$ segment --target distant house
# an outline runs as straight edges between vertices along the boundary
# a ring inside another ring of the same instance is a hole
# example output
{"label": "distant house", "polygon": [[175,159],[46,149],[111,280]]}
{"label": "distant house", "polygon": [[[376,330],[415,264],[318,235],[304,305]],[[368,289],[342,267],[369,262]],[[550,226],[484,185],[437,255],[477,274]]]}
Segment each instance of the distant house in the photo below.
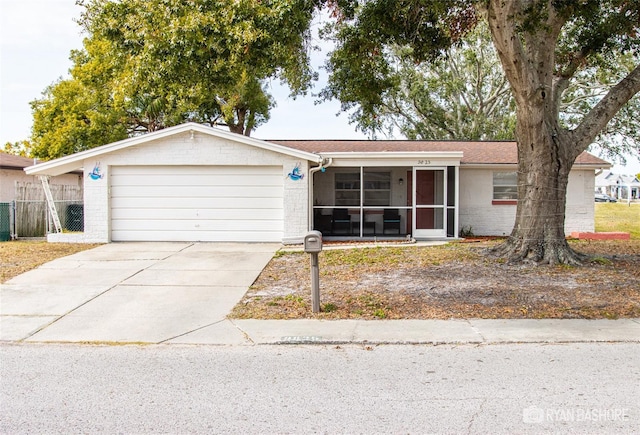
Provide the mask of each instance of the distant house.
{"label": "distant house", "polygon": [[596,193],[603,193],[617,199],[628,199],[630,194],[632,199],[640,199],[640,181],[635,175],[629,175],[615,174],[607,170],[596,176],[595,185]]}
{"label": "distant house", "polygon": [[[24,171],[25,168],[33,165],[38,162],[33,159],[23,157],[10,154],[0,151],[0,202],[10,202],[16,200],[16,183],[41,183],[35,175],[27,175]],[[54,184],[82,186],[82,172],[76,172],[74,173],[62,174],[59,176],[51,178],[50,183]]]}
{"label": "distant house", "polygon": [[[46,235],[49,219],[43,187],[38,176],[26,174],[23,168],[34,165],[34,159],[17,156],[0,151],[0,203],[3,204],[0,218],[7,224],[5,230],[9,230],[11,237],[42,237]],[[62,216],[62,222],[67,223],[66,216],[66,208],[71,204],[82,202],[82,171],[72,171],[71,173],[63,174],[50,178],[52,197]]]}
{"label": "distant house", "polygon": [[[145,135],[131,138],[26,168],[27,174],[59,175],[82,168],[84,172],[84,233],[61,233],[48,235],[51,241],[105,242],[114,241],[238,241],[300,243],[308,229],[317,228],[326,236],[349,239],[383,238],[454,239],[464,230],[479,235],[509,235],[514,223],[517,200],[517,147],[515,142],[319,140],[260,140],[193,123],[187,123]],[[566,232],[594,230],[594,181],[596,171],[610,168],[610,163],[584,152],[576,161],[569,178],[566,212]]]}

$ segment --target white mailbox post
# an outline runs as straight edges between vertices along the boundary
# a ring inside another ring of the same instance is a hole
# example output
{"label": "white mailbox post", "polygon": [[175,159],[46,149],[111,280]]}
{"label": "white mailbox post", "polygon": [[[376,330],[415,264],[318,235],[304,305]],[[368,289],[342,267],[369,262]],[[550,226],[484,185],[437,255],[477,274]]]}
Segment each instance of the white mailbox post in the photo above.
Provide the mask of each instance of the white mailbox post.
{"label": "white mailbox post", "polygon": [[304,238],[304,251],[310,254],[311,258],[311,265],[312,311],[317,314],[320,310],[319,272],[318,255],[322,250],[322,233],[314,230],[309,232]]}

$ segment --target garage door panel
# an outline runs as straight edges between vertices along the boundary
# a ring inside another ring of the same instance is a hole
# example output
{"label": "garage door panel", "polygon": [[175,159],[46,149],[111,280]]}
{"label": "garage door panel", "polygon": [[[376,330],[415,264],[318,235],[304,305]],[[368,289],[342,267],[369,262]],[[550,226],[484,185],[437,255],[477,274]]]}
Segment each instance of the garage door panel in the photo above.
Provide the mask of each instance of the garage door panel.
{"label": "garage door panel", "polygon": [[[150,215],[162,218],[168,220],[182,220],[199,219],[224,220],[237,219],[238,215],[236,210],[198,209],[167,209],[134,209],[130,210],[124,209],[112,209],[112,216],[113,221],[125,219],[138,220],[148,220]],[[253,220],[278,220],[282,221],[284,217],[284,213],[283,209],[266,209],[249,208],[243,209],[246,214],[253,217]]]}
{"label": "garage door panel", "polygon": [[247,209],[272,207],[275,200],[282,200],[279,198],[188,198],[182,197],[178,198],[130,198],[118,198],[118,205],[113,207],[113,210],[120,209],[141,210],[158,208],[158,200],[161,199],[167,208],[176,208],[183,209],[187,208],[212,209],[224,210],[231,209],[242,210]]}
{"label": "garage door panel", "polygon": [[[167,175],[180,176],[191,176],[195,175],[202,176],[216,176],[223,175],[236,176],[240,173],[243,175],[271,175],[276,172],[282,172],[282,166],[251,166],[247,165],[239,166],[212,166],[190,165],[162,166],[147,165],[145,166],[121,166],[113,167],[117,172],[117,176],[125,176],[130,175],[136,178],[142,175],[147,176]],[[213,173],[211,168],[215,168]]]}
{"label": "garage door panel", "polygon": [[[130,186],[134,185],[141,186],[191,186],[195,185],[206,186],[225,186],[230,183],[236,186],[262,186],[266,185],[277,186],[282,186],[282,182],[277,178],[270,177],[269,174],[262,174],[224,175],[220,174],[198,175],[172,175],[168,174],[156,175],[122,175],[118,174],[117,178],[111,182],[111,187],[122,186]],[[279,172],[278,177],[282,176]]]}
{"label": "garage door panel", "polygon": [[221,167],[213,166],[205,167],[185,166],[165,167],[161,166],[135,167],[111,167],[111,234],[114,241],[124,240],[217,241],[281,241],[284,231],[283,191],[284,180],[282,167]]}
{"label": "garage door panel", "polygon": [[190,241],[215,242],[270,242],[279,241],[282,237],[282,231],[272,232],[263,231],[259,232],[253,232],[233,233],[226,231],[214,232],[192,231],[112,231],[112,240],[117,241]]}
{"label": "garage door panel", "polygon": [[140,220],[130,220],[126,219],[114,221],[112,225],[112,230],[117,231],[123,230],[140,231],[153,230],[162,231],[250,231],[254,232],[259,231],[279,231],[282,222],[275,220],[245,221],[231,220],[200,221],[191,220],[187,220],[180,222],[180,226],[176,228],[174,221],[168,220],[156,220],[152,221]]}
{"label": "garage door panel", "polygon": [[237,186],[233,189],[223,186],[138,186],[134,191],[126,186],[116,186],[112,188],[112,195],[121,198],[131,197],[168,198],[184,197],[186,193],[191,198],[232,197],[245,198],[282,198],[282,186]]}

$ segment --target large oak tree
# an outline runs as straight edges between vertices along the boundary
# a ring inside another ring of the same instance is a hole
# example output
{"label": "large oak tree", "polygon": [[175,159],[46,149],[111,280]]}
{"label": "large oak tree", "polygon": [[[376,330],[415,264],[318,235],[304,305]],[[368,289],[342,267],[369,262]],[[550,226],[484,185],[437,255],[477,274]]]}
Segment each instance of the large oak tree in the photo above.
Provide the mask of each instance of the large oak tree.
{"label": "large oak tree", "polygon": [[[640,90],[639,34],[640,28],[640,0],[462,0],[454,2],[446,0],[339,0],[331,5],[341,26],[337,35],[338,46],[332,57],[330,86],[337,90],[345,109],[353,108],[357,102],[359,109],[374,114],[394,85],[392,70],[394,66],[387,61],[389,51],[398,46],[411,47],[411,58],[417,63],[433,61],[452,45],[457,43],[482,20],[487,23],[505,75],[509,82],[515,102],[517,118],[515,132],[518,148],[518,201],[515,224],[510,237],[497,251],[512,261],[579,264],[584,257],[567,246],[564,230],[566,194],[569,173],[575,160],[596,138],[613,118]],[[589,110],[567,123],[561,121],[560,109],[571,81],[589,68],[609,68],[613,54],[628,56],[627,70]]]}

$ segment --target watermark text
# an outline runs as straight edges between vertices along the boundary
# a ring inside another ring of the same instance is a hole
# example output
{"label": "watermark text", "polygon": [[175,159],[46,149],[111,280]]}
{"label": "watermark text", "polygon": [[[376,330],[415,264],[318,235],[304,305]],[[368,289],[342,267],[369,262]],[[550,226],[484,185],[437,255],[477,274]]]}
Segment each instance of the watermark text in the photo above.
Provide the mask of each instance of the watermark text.
{"label": "watermark text", "polygon": [[627,408],[610,408],[606,409],[590,408],[549,408],[545,409],[535,406],[531,406],[523,410],[523,422],[535,424],[549,422],[604,422],[629,421],[630,410]]}

